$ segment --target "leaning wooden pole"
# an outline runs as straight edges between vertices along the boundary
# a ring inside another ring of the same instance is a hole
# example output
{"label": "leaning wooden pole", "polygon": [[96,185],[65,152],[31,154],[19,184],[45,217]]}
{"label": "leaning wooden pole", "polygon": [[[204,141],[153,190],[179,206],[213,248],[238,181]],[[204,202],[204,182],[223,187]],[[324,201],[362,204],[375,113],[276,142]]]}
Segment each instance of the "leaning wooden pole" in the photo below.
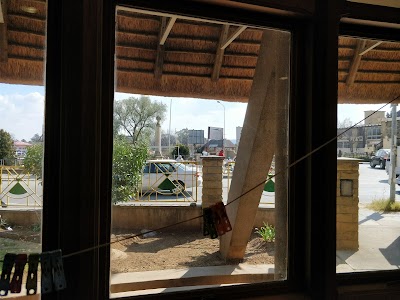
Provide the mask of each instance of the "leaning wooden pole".
{"label": "leaning wooden pole", "polygon": [[289,33],[270,30],[264,30],[257,63],[246,114],[237,156],[234,175],[228,197],[227,211],[233,230],[221,237],[220,250],[223,256],[228,260],[239,260],[243,259],[248,241],[253,230],[254,223],[264,185],[276,148],[276,135],[277,115],[276,111],[279,99],[277,95],[277,81],[289,79],[288,68],[282,66],[280,61],[282,53],[287,53],[289,46]]}

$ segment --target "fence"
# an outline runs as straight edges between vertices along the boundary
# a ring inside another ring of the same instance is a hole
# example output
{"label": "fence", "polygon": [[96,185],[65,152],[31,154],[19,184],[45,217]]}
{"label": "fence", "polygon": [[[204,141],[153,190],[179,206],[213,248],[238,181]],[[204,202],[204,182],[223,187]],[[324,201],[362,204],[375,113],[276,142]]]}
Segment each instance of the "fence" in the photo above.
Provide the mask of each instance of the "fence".
{"label": "fence", "polygon": [[146,164],[142,172],[137,194],[133,196],[133,201],[150,201],[173,202],[196,202],[201,195],[202,178],[201,173],[201,169],[197,163],[192,161],[182,161],[178,162],[171,160],[154,160],[146,163]]}
{"label": "fence", "polygon": [[[275,205],[275,186],[274,179],[269,178],[275,174],[274,163],[273,163],[268,173],[268,177],[267,176],[266,182],[264,186],[263,192],[260,199],[260,204],[267,205]],[[227,201],[228,196],[235,167],[235,161],[226,161],[223,166],[223,177],[227,180],[223,180],[223,190],[224,188],[223,195],[224,201]]]}
{"label": "fence", "polygon": [[0,166],[0,202],[3,207],[13,206],[32,207],[42,207],[42,181],[35,175],[30,174],[26,172],[24,167],[16,166]]}

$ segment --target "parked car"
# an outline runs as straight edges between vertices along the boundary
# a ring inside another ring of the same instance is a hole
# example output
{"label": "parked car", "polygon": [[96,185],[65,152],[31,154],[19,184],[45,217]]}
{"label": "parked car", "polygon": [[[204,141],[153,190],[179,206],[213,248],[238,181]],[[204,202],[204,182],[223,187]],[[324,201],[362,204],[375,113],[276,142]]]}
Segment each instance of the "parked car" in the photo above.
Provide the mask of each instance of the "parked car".
{"label": "parked car", "polygon": [[188,188],[199,186],[202,182],[202,177],[194,164],[187,164],[173,160],[168,160],[165,159],[161,160],[151,160],[147,161],[143,169],[141,184],[141,192],[150,191],[154,191],[162,193],[165,192],[177,195],[183,192]]}
{"label": "parked car", "polygon": [[370,166],[374,169],[378,164],[381,169],[385,169],[386,163],[386,161],[390,159],[390,149],[381,149],[377,151],[375,155],[371,157]]}

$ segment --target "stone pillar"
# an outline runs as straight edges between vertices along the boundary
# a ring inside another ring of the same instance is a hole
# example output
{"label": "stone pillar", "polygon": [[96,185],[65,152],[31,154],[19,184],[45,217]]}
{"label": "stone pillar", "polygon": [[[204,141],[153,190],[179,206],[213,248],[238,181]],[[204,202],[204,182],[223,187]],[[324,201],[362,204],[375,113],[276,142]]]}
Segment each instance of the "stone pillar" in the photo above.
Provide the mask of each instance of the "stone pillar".
{"label": "stone pillar", "polygon": [[202,200],[202,207],[205,208],[210,206],[222,200],[222,169],[224,157],[211,155],[213,156],[202,156],[202,167],[203,177]]}
{"label": "stone pillar", "polygon": [[359,177],[359,160],[346,158],[338,158],[337,165],[337,203],[336,205],[337,209],[336,224],[337,229],[336,238],[336,250],[358,250],[359,246],[358,241],[358,207],[359,199],[358,195]]}

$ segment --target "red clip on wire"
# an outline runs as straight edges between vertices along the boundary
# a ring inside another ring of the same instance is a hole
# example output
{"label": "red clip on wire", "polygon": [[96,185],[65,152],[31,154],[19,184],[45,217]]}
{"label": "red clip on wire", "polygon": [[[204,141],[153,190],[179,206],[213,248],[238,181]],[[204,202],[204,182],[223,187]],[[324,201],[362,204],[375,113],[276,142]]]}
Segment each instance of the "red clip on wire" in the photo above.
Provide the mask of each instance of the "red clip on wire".
{"label": "red clip on wire", "polygon": [[225,207],[223,203],[224,202],[219,202],[214,205],[210,207],[213,213],[213,216],[215,227],[219,236],[220,236],[232,230],[232,228],[228,217],[226,213]]}

